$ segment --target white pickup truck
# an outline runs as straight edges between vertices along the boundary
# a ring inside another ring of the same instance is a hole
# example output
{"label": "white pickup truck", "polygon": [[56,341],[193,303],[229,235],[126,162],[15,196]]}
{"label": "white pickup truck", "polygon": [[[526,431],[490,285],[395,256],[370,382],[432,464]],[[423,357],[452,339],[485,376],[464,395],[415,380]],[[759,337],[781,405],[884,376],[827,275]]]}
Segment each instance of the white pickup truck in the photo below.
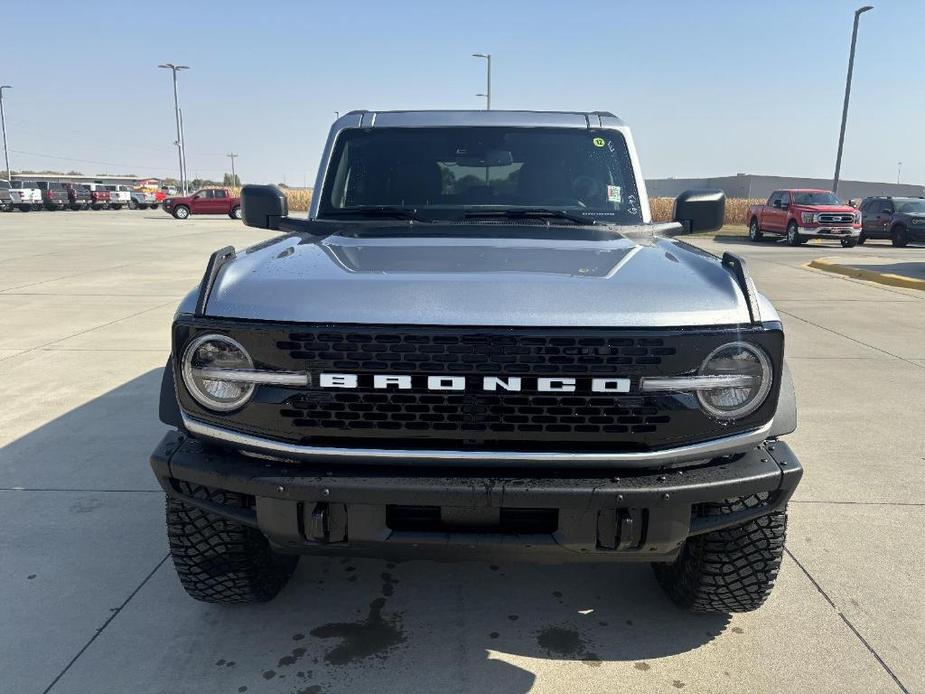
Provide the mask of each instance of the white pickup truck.
{"label": "white pickup truck", "polygon": [[110,192],[110,209],[119,210],[123,205],[128,207],[131,201],[131,189],[125,185],[108,185],[103,187]]}
{"label": "white pickup truck", "polygon": [[11,191],[14,195],[18,193],[19,201],[16,205],[21,211],[25,212],[41,209],[43,201],[42,196],[42,192],[34,182],[13,180],[11,183]]}

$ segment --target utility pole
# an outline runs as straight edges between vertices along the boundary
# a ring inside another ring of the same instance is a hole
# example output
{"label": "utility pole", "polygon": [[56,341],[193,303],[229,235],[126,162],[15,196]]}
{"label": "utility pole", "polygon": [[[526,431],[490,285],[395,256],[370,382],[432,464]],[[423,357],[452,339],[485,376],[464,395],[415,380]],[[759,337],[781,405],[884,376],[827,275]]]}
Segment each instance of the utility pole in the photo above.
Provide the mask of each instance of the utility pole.
{"label": "utility pole", "polygon": [[235,171],[235,166],[234,159],[240,155],[234,153],[230,153],[226,155],[230,158],[231,162],[231,180],[232,186],[237,186]]}
{"label": "utility pole", "polygon": [[897,163],[898,170],[897,168],[897,184],[901,183],[900,182],[900,178],[902,163],[901,161]]}
{"label": "utility pole", "polygon": [[475,53],[477,54],[472,54],[472,57],[482,58],[486,60],[486,91],[487,92],[475,95],[477,96],[486,98],[486,110],[491,110],[491,54]]}
{"label": "utility pole", "polygon": [[837,153],[836,163],[832,187],[832,192],[837,194],[843,150],[843,146],[846,127],[855,52],[860,15],[872,9],[873,6],[868,5],[859,8],[855,11],[848,67],[841,125]]}
{"label": "utility pole", "polygon": [[3,109],[3,90],[13,88],[9,85],[2,85],[0,88],[0,124],[2,124],[2,134],[7,180],[11,181],[11,174],[9,162],[5,124],[5,117]]}
{"label": "utility pole", "polygon": [[180,187],[183,194],[188,193],[188,185],[186,173],[185,148],[183,139],[182,114],[179,106],[178,97],[177,71],[189,69],[189,66],[166,63],[156,66],[159,68],[172,70],[176,122],[178,157],[180,173]]}

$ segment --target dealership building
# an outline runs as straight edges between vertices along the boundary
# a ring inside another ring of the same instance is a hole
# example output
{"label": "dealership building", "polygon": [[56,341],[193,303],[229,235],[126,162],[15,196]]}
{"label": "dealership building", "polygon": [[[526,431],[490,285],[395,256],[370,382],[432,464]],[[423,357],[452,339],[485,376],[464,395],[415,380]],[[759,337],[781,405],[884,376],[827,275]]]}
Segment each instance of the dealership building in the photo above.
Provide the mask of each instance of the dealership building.
{"label": "dealership building", "polygon": [[[675,197],[685,190],[696,188],[718,188],[723,190],[728,198],[766,199],[774,190],[804,188],[831,189],[832,179],[771,176],[740,173],[735,175],[709,178],[677,178],[647,179],[646,184],[649,197]],[[839,180],[838,195],[847,201],[875,195],[879,196],[912,197],[925,196],[925,186],[921,185]]]}

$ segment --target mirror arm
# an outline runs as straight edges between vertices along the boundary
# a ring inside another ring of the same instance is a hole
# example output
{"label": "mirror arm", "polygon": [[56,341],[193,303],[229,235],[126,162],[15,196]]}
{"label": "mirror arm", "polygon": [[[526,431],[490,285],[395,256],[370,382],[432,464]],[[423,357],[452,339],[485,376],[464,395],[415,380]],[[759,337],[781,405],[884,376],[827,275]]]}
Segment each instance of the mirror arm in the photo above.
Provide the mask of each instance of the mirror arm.
{"label": "mirror arm", "polygon": [[286,216],[279,219],[277,229],[282,232],[293,233],[309,233],[310,220],[306,218],[295,218]]}

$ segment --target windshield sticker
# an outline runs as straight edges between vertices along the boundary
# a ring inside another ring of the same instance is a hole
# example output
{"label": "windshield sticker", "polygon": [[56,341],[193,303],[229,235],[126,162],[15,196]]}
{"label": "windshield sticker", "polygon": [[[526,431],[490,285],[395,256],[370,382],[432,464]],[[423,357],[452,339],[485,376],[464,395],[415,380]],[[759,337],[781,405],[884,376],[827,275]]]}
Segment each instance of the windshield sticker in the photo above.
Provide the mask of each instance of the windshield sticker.
{"label": "windshield sticker", "polygon": [[605,146],[605,142],[604,138],[599,137],[595,137],[592,141],[595,147],[601,148]]}
{"label": "windshield sticker", "polygon": [[609,202],[618,203],[622,202],[621,188],[620,186],[612,185],[607,185],[607,198]]}

